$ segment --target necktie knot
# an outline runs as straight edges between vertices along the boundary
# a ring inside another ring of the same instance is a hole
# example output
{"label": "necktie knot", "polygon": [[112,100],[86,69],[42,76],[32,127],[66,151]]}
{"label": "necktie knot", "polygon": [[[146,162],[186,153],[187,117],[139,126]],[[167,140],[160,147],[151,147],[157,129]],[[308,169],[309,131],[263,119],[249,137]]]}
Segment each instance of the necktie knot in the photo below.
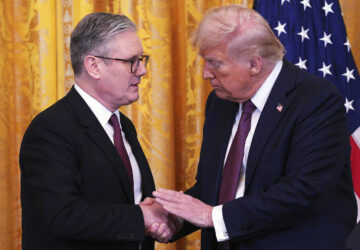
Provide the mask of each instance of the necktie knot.
{"label": "necktie knot", "polygon": [[117,117],[116,114],[112,114],[109,120],[110,126],[111,124],[114,129],[116,128],[114,127],[118,127],[116,125],[120,126],[119,125],[119,122]]}
{"label": "necktie knot", "polygon": [[243,112],[244,113],[248,115],[251,115],[252,113],[256,108],[256,106],[250,101],[252,100],[249,100],[247,101],[242,104],[242,108]]}

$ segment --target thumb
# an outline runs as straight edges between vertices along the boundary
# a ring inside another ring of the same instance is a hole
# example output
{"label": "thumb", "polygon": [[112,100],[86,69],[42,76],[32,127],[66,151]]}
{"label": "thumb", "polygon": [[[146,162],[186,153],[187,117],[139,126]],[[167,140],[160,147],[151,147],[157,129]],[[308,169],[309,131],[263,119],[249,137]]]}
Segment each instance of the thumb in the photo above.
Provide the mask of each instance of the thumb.
{"label": "thumb", "polygon": [[142,204],[147,205],[153,205],[151,204],[155,203],[155,199],[148,197],[142,202],[141,201]]}

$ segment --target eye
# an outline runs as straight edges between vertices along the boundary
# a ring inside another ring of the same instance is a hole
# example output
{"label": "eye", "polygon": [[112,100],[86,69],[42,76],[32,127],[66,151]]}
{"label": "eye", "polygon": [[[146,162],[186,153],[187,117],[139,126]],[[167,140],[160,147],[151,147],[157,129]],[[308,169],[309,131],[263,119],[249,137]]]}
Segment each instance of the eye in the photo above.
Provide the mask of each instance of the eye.
{"label": "eye", "polygon": [[134,62],[140,59],[139,58],[138,56],[134,56],[129,59],[127,60]]}
{"label": "eye", "polygon": [[222,62],[217,60],[209,59],[208,62],[212,68],[217,69],[222,65]]}

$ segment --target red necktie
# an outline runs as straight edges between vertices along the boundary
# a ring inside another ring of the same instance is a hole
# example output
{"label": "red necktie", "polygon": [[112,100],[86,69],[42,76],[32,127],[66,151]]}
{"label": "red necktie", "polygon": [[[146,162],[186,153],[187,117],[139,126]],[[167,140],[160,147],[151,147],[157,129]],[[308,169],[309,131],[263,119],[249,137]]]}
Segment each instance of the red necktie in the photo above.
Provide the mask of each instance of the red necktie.
{"label": "red necktie", "polygon": [[113,138],[115,147],[119,154],[122,160],[128,174],[132,189],[133,189],[133,175],[131,165],[129,158],[129,157],[125,148],[121,132],[119,121],[116,115],[117,114],[112,114],[112,115],[109,120],[110,125],[112,125],[114,132]]}
{"label": "red necktie", "polygon": [[[242,104],[242,112],[237,131],[235,135],[227,157],[223,171],[218,199],[218,204],[223,204],[230,201],[235,199],[235,197],[239,181],[242,164],[244,153],[244,148],[246,139],[250,129],[252,113],[256,108],[252,102],[249,100]],[[219,250],[224,250],[229,249],[229,241],[225,241],[223,242],[219,242],[218,247]]]}

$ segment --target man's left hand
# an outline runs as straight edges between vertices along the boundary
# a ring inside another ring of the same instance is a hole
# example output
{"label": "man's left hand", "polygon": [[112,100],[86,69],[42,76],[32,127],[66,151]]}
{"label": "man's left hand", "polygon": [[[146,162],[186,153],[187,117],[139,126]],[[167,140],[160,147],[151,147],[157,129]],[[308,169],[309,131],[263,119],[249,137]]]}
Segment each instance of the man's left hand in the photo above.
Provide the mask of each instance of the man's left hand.
{"label": "man's left hand", "polygon": [[179,192],[160,188],[158,191],[154,191],[153,194],[157,202],[163,205],[164,209],[170,213],[178,216],[182,218],[196,226],[204,228],[213,227],[212,216],[212,211],[213,207],[208,205],[197,199],[185,194],[181,191]]}

